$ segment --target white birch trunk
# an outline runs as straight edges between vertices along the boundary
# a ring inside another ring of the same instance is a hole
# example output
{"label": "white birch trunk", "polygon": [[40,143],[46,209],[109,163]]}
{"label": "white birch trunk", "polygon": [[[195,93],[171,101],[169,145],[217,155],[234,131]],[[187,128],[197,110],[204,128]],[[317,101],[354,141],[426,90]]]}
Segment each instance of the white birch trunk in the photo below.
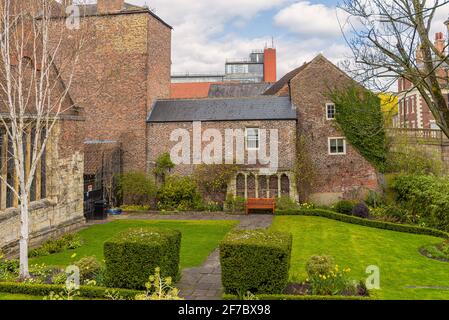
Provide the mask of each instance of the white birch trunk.
{"label": "white birch trunk", "polygon": [[21,196],[20,215],[21,226],[20,229],[20,278],[25,279],[30,277],[29,271],[28,254],[29,230],[29,213],[28,200],[25,194]]}

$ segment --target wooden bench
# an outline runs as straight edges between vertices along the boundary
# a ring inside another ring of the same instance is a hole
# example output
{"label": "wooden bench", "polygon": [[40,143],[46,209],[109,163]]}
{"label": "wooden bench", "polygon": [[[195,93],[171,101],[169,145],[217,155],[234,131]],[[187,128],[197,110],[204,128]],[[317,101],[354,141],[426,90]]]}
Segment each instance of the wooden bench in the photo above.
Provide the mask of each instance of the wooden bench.
{"label": "wooden bench", "polygon": [[253,209],[268,210],[272,210],[273,215],[275,213],[276,201],[274,198],[248,198],[246,204],[246,214],[249,214],[249,211]]}

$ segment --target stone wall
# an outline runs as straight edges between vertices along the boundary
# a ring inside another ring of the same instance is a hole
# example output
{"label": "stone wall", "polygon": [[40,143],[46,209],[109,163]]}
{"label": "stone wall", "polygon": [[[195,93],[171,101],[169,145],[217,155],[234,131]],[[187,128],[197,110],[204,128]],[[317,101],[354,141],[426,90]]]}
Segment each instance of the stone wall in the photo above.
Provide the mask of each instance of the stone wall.
{"label": "stone wall", "polygon": [[[83,226],[85,222],[83,207],[83,175],[84,165],[82,139],[81,132],[83,125],[82,119],[71,119],[62,120],[55,128],[47,149],[47,198],[31,203],[30,208],[30,246],[35,246],[51,237],[57,236],[77,229]],[[0,248],[8,255],[15,255],[18,251],[18,243],[20,232],[20,211],[16,208],[10,208],[0,212]]]}

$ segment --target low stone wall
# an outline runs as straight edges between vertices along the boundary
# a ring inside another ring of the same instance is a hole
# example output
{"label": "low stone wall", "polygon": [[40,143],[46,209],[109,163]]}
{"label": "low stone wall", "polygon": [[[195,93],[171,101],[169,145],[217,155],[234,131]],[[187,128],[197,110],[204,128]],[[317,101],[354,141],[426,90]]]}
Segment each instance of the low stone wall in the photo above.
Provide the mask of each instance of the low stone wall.
{"label": "low stone wall", "polygon": [[[48,200],[43,200],[31,203],[30,214],[30,247],[34,247],[48,239],[53,237],[57,237],[65,233],[77,230],[85,224],[85,220],[81,206],[81,211],[77,210],[69,213],[66,206],[60,206]],[[20,225],[20,211],[15,208],[11,208],[0,213],[0,247],[3,253],[8,257],[12,257],[18,255],[19,245]]]}

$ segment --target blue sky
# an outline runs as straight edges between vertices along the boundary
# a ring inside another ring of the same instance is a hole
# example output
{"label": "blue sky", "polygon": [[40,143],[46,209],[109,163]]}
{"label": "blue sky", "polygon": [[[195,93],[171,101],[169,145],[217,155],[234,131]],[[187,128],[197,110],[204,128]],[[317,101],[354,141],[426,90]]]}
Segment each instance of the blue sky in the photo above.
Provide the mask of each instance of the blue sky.
{"label": "blue sky", "polygon": [[[127,2],[141,5],[146,4],[159,16],[174,27],[173,34],[172,49],[173,72],[224,72],[224,61],[228,58],[245,58],[252,49],[263,49],[266,44],[270,44],[273,36],[278,53],[278,77],[310,60],[320,52],[336,63],[351,57],[342,35],[339,21],[345,20],[345,14],[336,8],[339,0],[145,0],[127,0]],[[446,7],[437,18],[437,23],[441,23],[447,17],[449,12]]]}

